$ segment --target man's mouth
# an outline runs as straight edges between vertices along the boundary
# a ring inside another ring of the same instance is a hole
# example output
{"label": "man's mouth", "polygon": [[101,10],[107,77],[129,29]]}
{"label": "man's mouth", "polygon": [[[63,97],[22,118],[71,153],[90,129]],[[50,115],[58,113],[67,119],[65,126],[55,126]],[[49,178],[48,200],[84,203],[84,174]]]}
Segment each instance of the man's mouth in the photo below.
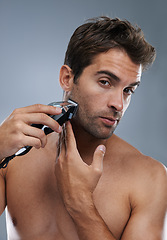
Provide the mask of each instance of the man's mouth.
{"label": "man's mouth", "polygon": [[118,118],[108,117],[100,117],[103,123],[108,126],[112,126],[117,124],[119,120]]}

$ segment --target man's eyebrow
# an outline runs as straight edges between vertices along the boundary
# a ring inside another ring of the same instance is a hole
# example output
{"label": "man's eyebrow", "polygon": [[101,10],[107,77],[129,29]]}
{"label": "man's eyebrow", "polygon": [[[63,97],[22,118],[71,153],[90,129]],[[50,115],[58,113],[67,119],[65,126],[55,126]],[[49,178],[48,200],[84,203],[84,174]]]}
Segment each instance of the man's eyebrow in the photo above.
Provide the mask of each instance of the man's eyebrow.
{"label": "man's eyebrow", "polygon": [[135,86],[139,86],[140,85],[140,81],[136,81],[138,82],[135,82],[129,85],[131,87]]}
{"label": "man's eyebrow", "polygon": [[97,74],[103,74],[107,75],[111,78],[118,82],[120,81],[120,78],[116,76],[116,75],[111,72],[106,70],[101,70],[103,71],[98,71]]}
{"label": "man's eyebrow", "polygon": [[[98,71],[97,74],[103,74],[107,75],[111,78],[118,82],[120,81],[120,78],[111,72],[106,70],[101,70],[103,71]],[[138,81],[136,82],[132,83],[128,86],[132,87],[135,86],[139,86],[140,85],[140,81]]]}

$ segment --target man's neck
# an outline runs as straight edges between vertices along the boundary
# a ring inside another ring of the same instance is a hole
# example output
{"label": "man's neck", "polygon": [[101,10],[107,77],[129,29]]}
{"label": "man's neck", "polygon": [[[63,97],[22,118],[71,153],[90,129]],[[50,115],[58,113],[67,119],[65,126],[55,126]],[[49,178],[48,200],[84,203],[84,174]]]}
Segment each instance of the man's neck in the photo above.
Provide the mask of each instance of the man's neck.
{"label": "man's neck", "polygon": [[78,150],[80,155],[85,163],[89,164],[88,165],[92,163],[93,155],[95,150],[97,146],[101,144],[105,145],[107,140],[105,139],[101,139],[95,138],[95,137],[91,135],[82,128],[79,126],[75,126],[77,125],[72,124],[75,137],[77,145]]}

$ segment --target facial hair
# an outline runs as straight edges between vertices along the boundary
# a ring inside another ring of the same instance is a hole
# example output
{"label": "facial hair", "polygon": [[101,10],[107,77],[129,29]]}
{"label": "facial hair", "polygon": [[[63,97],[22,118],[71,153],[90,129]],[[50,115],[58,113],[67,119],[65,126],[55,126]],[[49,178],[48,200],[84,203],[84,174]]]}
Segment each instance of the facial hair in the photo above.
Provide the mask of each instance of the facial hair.
{"label": "facial hair", "polygon": [[[119,122],[121,118],[121,114],[120,113],[113,110],[109,112],[103,111],[97,112],[95,113],[90,111],[88,106],[87,105],[82,103],[82,106],[79,105],[78,110],[75,117],[74,116],[73,123],[75,124],[84,130],[87,134],[91,135],[96,138],[101,139],[107,139],[112,136],[113,133],[118,125]],[[103,117],[107,118],[112,118],[117,119],[115,123],[112,125],[106,125],[101,122],[101,118]]]}

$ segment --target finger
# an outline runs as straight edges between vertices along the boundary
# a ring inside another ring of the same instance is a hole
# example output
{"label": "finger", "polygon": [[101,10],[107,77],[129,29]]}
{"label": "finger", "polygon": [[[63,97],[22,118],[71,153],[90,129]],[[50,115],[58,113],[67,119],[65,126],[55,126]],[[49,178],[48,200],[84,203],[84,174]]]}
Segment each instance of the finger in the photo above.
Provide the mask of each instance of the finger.
{"label": "finger", "polygon": [[28,114],[27,114],[23,116],[24,120],[27,124],[40,124],[45,125],[49,127],[54,131],[60,133],[62,131],[62,127],[59,125],[57,121],[56,121],[46,114],[42,113],[30,113]]}
{"label": "finger", "polygon": [[35,105],[28,106],[21,108],[16,109],[12,112],[17,113],[43,113],[52,115],[56,115],[61,113],[62,112],[61,108],[53,106],[41,104],[33,104]]}
{"label": "finger", "polygon": [[103,161],[106,149],[104,145],[99,145],[96,149],[94,153],[93,160],[92,164],[91,165],[93,168],[94,169],[100,172],[102,172],[103,168]]}
{"label": "finger", "polygon": [[66,127],[66,147],[67,147],[69,151],[75,148],[76,148],[76,142],[72,127],[71,123],[69,121],[65,123]]}
{"label": "finger", "polygon": [[[24,135],[35,138],[38,138],[41,142],[41,146],[42,148],[45,147],[45,146],[47,142],[47,138],[43,130],[36,128],[30,126],[26,124],[23,125],[23,130],[22,130]],[[32,146],[31,144],[30,146]]]}
{"label": "finger", "polygon": [[63,125],[63,129],[60,135],[60,151],[63,156],[65,155],[66,151],[66,133],[65,128]]}
{"label": "finger", "polygon": [[56,162],[58,161],[59,158],[59,162],[63,160],[65,156],[66,152],[65,142],[64,129],[63,130],[59,135],[59,137],[57,149],[57,153]]}
{"label": "finger", "polygon": [[41,142],[39,138],[37,138],[29,136],[24,136],[23,145],[22,147],[27,146],[31,146],[36,148],[37,149],[41,148],[42,146],[41,147]]}
{"label": "finger", "polygon": [[57,147],[56,161],[57,162],[60,155],[61,149],[61,143],[60,136],[62,133],[59,134],[59,135]]}
{"label": "finger", "polygon": [[62,130],[63,128],[62,135],[62,139],[61,139],[65,152],[67,151],[67,134],[65,125],[64,123]]}

